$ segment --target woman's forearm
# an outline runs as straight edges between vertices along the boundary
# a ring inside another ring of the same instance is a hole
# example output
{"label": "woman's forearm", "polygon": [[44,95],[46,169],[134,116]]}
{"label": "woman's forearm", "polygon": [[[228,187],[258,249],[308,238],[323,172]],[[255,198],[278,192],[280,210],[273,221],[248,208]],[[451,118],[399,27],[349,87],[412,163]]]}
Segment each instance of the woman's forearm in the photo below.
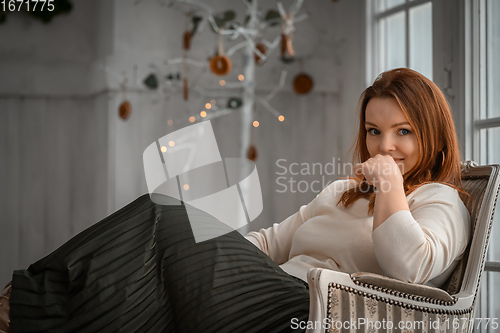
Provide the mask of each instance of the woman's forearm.
{"label": "woman's forearm", "polygon": [[379,226],[389,217],[393,214],[399,211],[404,210],[409,210],[409,208],[406,197],[403,185],[398,182],[387,182],[380,188],[376,195],[374,208],[373,231]]}
{"label": "woman's forearm", "polygon": [[355,176],[362,179],[364,177],[366,181],[377,189],[374,207],[374,212],[373,231],[389,217],[396,212],[403,210],[409,211],[409,207],[407,201],[404,189],[404,180],[400,169],[391,156],[378,154],[355,166],[353,170]]}

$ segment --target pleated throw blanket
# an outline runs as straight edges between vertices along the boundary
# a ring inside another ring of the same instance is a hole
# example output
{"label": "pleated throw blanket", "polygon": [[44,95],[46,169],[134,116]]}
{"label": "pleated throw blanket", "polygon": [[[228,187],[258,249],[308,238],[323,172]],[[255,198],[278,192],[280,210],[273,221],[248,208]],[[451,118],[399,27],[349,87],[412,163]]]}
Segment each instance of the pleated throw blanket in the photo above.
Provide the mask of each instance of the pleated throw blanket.
{"label": "pleated throw blanket", "polygon": [[74,237],[48,256],[29,266],[27,270],[14,271],[11,299],[11,327],[13,333],[36,332],[72,333],[83,332],[292,332],[291,320],[307,321],[309,306],[309,293],[306,285],[283,271],[268,257],[236,231],[199,243],[195,242],[190,223],[194,219],[209,231],[226,226],[208,214],[190,207],[189,219],[184,203],[165,196],[168,205],[156,204],[146,194]]}

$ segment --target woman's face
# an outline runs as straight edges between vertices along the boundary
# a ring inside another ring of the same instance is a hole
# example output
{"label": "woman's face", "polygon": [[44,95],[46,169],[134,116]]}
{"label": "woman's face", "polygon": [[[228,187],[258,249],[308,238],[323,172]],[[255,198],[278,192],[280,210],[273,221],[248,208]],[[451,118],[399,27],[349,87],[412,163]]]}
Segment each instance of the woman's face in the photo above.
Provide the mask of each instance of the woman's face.
{"label": "woman's face", "polygon": [[390,97],[388,98],[371,98],[367,105],[365,115],[365,127],[367,131],[366,142],[367,148],[371,158],[378,154],[391,156],[398,165],[403,175],[416,165],[419,157],[417,139],[413,129],[398,104],[395,98]]}

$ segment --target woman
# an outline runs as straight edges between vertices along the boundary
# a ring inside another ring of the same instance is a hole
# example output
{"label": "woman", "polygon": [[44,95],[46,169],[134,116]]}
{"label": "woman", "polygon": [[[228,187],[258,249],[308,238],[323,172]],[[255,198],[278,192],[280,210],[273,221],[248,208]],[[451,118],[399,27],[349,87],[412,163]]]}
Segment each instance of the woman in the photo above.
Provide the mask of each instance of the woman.
{"label": "woman", "polygon": [[[325,267],[345,272],[368,271],[408,281],[439,286],[444,282],[465,249],[470,231],[468,212],[458,195],[461,191],[458,145],[450,111],[441,92],[430,80],[409,69],[397,69],[381,74],[362,95],[359,131],[354,158],[362,162],[354,167],[355,178],[339,180],[326,187],[313,201],[279,224],[247,235],[247,240],[235,231],[201,243],[194,242],[184,203],[169,206],[155,204],[145,195],[75,237],[53,253],[24,270],[14,272],[10,299],[12,332],[292,332],[291,322],[307,321],[309,301],[306,274],[309,267]],[[211,227],[218,227],[221,222],[199,210],[197,219]]]}
{"label": "woman", "polygon": [[247,237],[286,271],[306,281],[307,270],[313,267],[322,267],[350,273],[363,271],[381,274],[409,282],[440,286],[444,283],[458,262],[468,243],[470,232],[468,212],[458,194],[466,194],[461,187],[460,160],[454,125],[449,108],[443,95],[436,85],[420,74],[409,69],[402,68],[383,73],[364,91],[361,101],[360,124],[354,157],[363,162],[354,167],[354,172],[360,179],[339,180],[327,187],[309,204],[300,208],[299,212],[268,229],[250,233]]}

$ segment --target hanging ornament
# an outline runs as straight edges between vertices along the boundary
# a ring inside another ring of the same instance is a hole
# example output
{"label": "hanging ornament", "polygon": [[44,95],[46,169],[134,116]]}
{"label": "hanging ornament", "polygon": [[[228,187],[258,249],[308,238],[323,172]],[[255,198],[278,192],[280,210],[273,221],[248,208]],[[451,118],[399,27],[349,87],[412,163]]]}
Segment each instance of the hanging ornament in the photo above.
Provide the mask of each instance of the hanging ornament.
{"label": "hanging ornament", "polygon": [[258,156],[257,148],[256,147],[253,143],[253,138],[254,126],[252,126],[251,131],[251,136],[250,145],[247,151],[247,158],[252,161],[254,162],[257,160]]}
{"label": "hanging ornament", "polygon": [[[219,14],[213,16],[214,21],[219,31],[229,26],[236,17],[236,12],[232,10],[228,10],[223,13],[219,13]],[[217,31],[211,24],[210,26],[215,33],[217,33]]]}
{"label": "hanging ornament", "polygon": [[226,75],[230,72],[232,68],[232,64],[230,59],[228,56],[224,55],[221,30],[219,30],[218,54],[213,57],[210,61],[210,68],[213,73],[220,76]]}
{"label": "hanging ornament", "polygon": [[[183,35],[183,49],[186,51],[190,49],[190,45],[192,36],[193,34],[192,32],[188,30],[189,24],[190,13],[186,13],[185,16],[185,31]],[[195,27],[193,30],[194,30],[197,28]]]}
{"label": "hanging ornament", "polygon": [[125,78],[122,84],[122,90],[123,100],[119,107],[118,111],[119,117],[123,119],[123,120],[127,120],[129,117],[132,111],[130,102],[127,100],[126,91],[126,83],[127,79]]}
{"label": "hanging ornament", "polygon": [[[186,20],[185,27],[185,31],[183,35],[183,49],[187,51],[188,50],[190,49],[192,39],[194,36],[202,19],[202,17],[196,16],[191,17],[191,13],[185,13]],[[191,30],[189,30],[189,23],[190,17],[193,24],[193,26]]]}
{"label": "hanging ornament", "polygon": [[[257,43],[255,46],[257,50],[261,52],[264,56],[266,53],[266,48],[264,44],[262,43]],[[254,54],[255,62],[258,65],[262,65],[263,62],[260,56],[256,53]]]}
{"label": "hanging ornament", "polygon": [[188,69],[187,62],[187,55],[185,52],[183,62],[183,74],[184,78],[183,81],[183,92],[184,100],[186,101],[188,100],[189,92],[187,74]]}
{"label": "hanging ornament", "polygon": [[179,84],[181,79],[181,76],[179,72],[175,73],[171,73],[166,76],[165,75],[165,80],[166,80],[168,84],[173,85]]}
{"label": "hanging ornament", "polygon": [[[192,35],[192,34],[188,29],[190,14],[188,13],[185,17],[185,22],[186,30],[184,34],[184,46],[183,67],[183,96],[185,101],[187,101],[189,96],[189,92],[187,74],[188,70],[187,61],[187,53],[190,47],[190,43]],[[195,31],[196,27],[193,29],[193,33]]]}
{"label": "hanging ornament", "polygon": [[155,74],[151,73],[152,74],[149,74],[143,82],[149,89],[157,89],[158,87],[158,82],[157,78]]}
{"label": "hanging ornament", "polygon": [[119,107],[119,115],[123,120],[127,120],[129,117],[131,113],[131,106],[129,102],[129,101],[126,100],[122,102]]}
{"label": "hanging ornament", "polygon": [[312,88],[313,87],[313,83],[312,78],[308,75],[304,73],[300,73],[302,74],[299,74],[295,77],[293,85],[294,89],[297,94],[305,94],[309,92]]}
{"label": "hanging ornament", "polygon": [[255,145],[251,144],[247,152],[247,158],[250,160],[255,162],[258,156],[257,149],[256,149]]}
{"label": "hanging ornament", "polygon": [[281,56],[283,60],[289,60],[294,58],[295,54],[292,43],[293,36],[292,34],[293,28],[293,24],[292,20],[289,15],[283,15],[283,21],[281,27],[281,32],[282,36],[281,43]]}
{"label": "hanging ornament", "polygon": [[278,11],[274,10],[275,9],[270,9],[266,14],[264,19],[269,25],[270,26],[275,26],[279,24],[279,20],[281,17]]}
{"label": "hanging ornament", "polygon": [[242,103],[242,99],[241,98],[233,97],[235,98],[230,98],[227,103],[227,107],[233,109],[235,109],[241,107]]}
{"label": "hanging ornament", "polygon": [[294,56],[294,48],[293,50],[291,35],[287,35],[283,33],[282,35],[281,46],[281,52],[282,58],[288,58],[287,55],[288,54],[292,59]]}
{"label": "hanging ornament", "polygon": [[[259,126],[258,125],[258,122],[254,121],[252,127],[251,125],[250,134],[250,145],[247,151],[247,158],[252,161],[254,162],[257,160],[258,154],[256,146],[253,144],[255,127]],[[252,111],[252,115],[255,114],[255,105],[254,103]]]}
{"label": "hanging ornament", "polygon": [[188,83],[186,78],[184,78],[183,86],[183,90],[184,100],[188,101],[189,94]]}
{"label": "hanging ornament", "polygon": [[300,73],[295,77],[293,83],[293,87],[296,93],[299,94],[307,94],[312,88],[314,84],[312,79],[308,74],[304,73],[303,66],[303,62],[301,58],[299,61],[300,71]]}
{"label": "hanging ornament", "polygon": [[183,36],[183,46],[184,50],[188,50],[190,49],[190,45],[191,39],[192,36],[190,31],[185,31],[184,35]]}

